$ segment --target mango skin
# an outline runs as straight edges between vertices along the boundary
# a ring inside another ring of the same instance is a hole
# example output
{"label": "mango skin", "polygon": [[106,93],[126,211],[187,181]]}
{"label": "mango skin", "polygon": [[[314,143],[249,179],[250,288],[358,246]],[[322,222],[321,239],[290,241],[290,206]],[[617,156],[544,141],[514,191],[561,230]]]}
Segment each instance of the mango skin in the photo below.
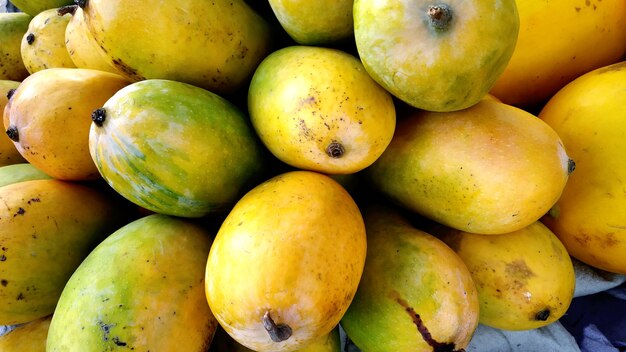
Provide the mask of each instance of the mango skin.
{"label": "mango skin", "polygon": [[[27,162],[21,155],[9,137],[4,133],[0,133],[0,167],[3,166]],[[0,80],[0,112],[3,112],[8,102],[7,93],[12,89],[16,89],[21,82],[9,80]]]}
{"label": "mango skin", "polygon": [[[254,73],[248,92],[248,108],[253,126],[266,147],[280,160],[294,167],[331,174],[348,174],[357,172],[372,164],[382,153],[390,142],[394,132],[396,113],[391,95],[371,79],[357,58],[343,51],[327,48],[304,46],[291,46],[276,51],[265,58]],[[328,151],[330,146],[338,143],[344,148],[340,156],[332,156]]]}
{"label": "mango skin", "polygon": [[622,0],[595,0],[581,1],[559,0],[544,1],[528,0],[516,0],[520,19],[520,27],[518,39],[514,52],[507,66],[490,91],[504,102],[515,106],[530,107],[541,106],[568,83],[581,75],[598,68],[623,60],[626,53],[626,2]]}
{"label": "mango skin", "polygon": [[25,13],[16,12],[18,13],[0,13],[0,79],[4,80],[21,81],[29,75],[29,73],[25,66],[21,56],[21,41],[28,29],[32,16]]}
{"label": "mango skin", "polygon": [[[303,347],[293,351],[296,352],[342,352],[340,335],[338,325],[328,334],[322,336]],[[229,335],[220,327],[219,327],[215,335],[209,352],[254,352],[254,351],[240,344]]]}
{"label": "mango skin", "polygon": [[350,38],[353,34],[353,0],[324,0],[310,1],[288,0],[268,0],[274,14],[282,27],[289,35],[294,40],[299,44],[304,45],[311,45],[322,46],[326,44],[332,44]]}
{"label": "mango skin", "polygon": [[264,151],[244,113],[225,99],[211,92],[185,83],[166,80],[147,80],[131,84],[115,94],[102,106],[105,116],[101,127],[92,122],[89,138],[90,153],[100,173],[113,189],[132,202],[154,212],[184,217],[198,217],[224,210],[233,205],[236,201],[264,170]]}
{"label": "mango skin", "polygon": [[[206,297],[212,311],[224,330],[239,343],[255,351],[292,351],[302,348],[328,333],[336,327],[355,294],[362,272],[367,248],[364,224],[359,209],[346,190],[328,176],[314,172],[298,170],[280,174],[258,185],[239,200],[221,225],[208,257],[206,269]],[[263,325],[263,317],[267,312],[276,324],[287,324],[293,332],[282,342],[273,342]]]}
{"label": "mango skin", "polygon": [[450,0],[443,2],[452,10],[452,20],[448,30],[438,30],[428,24],[428,7],[434,3],[429,0],[355,0],[353,12],[355,40],[359,55],[368,73],[380,84],[399,99],[416,108],[432,111],[452,111],[467,108],[478,102],[491,88],[505,68],[513,53],[519,30],[519,20],[515,0]]}
{"label": "mango skin", "polygon": [[[442,351],[460,351],[468,345],[478,324],[479,310],[477,291],[469,271],[459,256],[443,242],[432,235],[414,227],[399,213],[385,205],[370,205],[363,211],[366,225],[368,249],[364,272],[354,299],[341,321],[341,325],[352,342],[362,350],[373,352],[396,351],[434,352],[433,343],[439,343]],[[432,341],[418,329],[427,330]]]}
{"label": "mango skin", "polygon": [[167,1],[156,6],[143,0],[89,0],[83,9],[87,25],[95,39],[107,54],[108,59],[120,72],[133,81],[148,79],[167,79],[191,84],[221,94],[232,92],[245,85],[247,80],[263,57],[269,53],[271,44],[270,28],[267,22],[255,12],[242,0],[199,1],[195,0]]}
{"label": "mango skin", "polygon": [[17,130],[19,141],[13,141],[16,148],[27,161],[54,178],[74,181],[100,179],[100,174],[89,153],[89,132],[92,121],[90,117],[93,110],[101,106],[116,92],[131,83],[127,79],[119,75],[107,72],[88,69],[68,68],[52,68],[33,73],[22,82],[9,101],[4,112],[5,131],[11,129]]}
{"label": "mango skin", "polygon": [[48,316],[35,320],[19,326],[4,335],[0,336],[0,351],[7,352],[46,352],[46,341],[52,316],[48,314]]}
{"label": "mango skin", "polygon": [[121,215],[124,208],[108,195],[88,186],[51,179],[26,181],[0,187],[0,241],[2,245],[0,255],[0,325],[11,325],[25,323],[52,314],[66,282],[85,257],[102,239],[126,219]]}
{"label": "mango skin", "polygon": [[371,185],[396,203],[439,223],[467,232],[486,234],[499,234],[518,230],[538,220],[556,203],[568,179],[569,168],[573,167],[557,133],[544,122],[528,112],[490,99],[485,99],[472,107],[461,111],[440,113],[413,110],[408,112],[399,123],[392,141],[383,154],[365,173]]}
{"label": "mango skin", "polygon": [[134,221],[116,231],[100,243],[78,267],[64,288],[50,325],[46,352],[100,351],[122,349],[127,350],[161,352],[177,351],[204,352],[208,349],[217,324],[210,311],[204,295],[204,267],[211,244],[211,237],[206,230],[188,221],[158,214],[154,214]]}
{"label": "mango skin", "polygon": [[65,45],[65,34],[67,26],[71,18],[70,14],[59,15],[56,8],[51,8],[43,11],[33,17],[28,26],[28,30],[24,35],[21,42],[21,52],[22,60],[27,70],[31,74],[44,69],[64,67],[65,68],[74,68],[76,67],[70,57]]}
{"label": "mango skin", "polygon": [[431,232],[448,244],[461,258],[468,268],[477,287],[480,309],[479,323],[499,329],[508,330],[528,330],[540,328],[558,320],[564,315],[569,307],[574,294],[575,284],[575,274],[573,264],[568,252],[557,236],[538,221],[520,230],[498,235],[485,235],[473,234],[442,227]]}
{"label": "mango skin", "polygon": [[40,13],[46,10],[60,7],[73,4],[73,0],[11,0],[11,3],[16,7],[25,13],[31,16],[35,16]]}
{"label": "mango skin", "polygon": [[576,160],[576,168],[557,203],[542,220],[561,240],[572,256],[591,266],[615,273],[626,274],[626,195],[623,184],[626,179],[626,164],[622,153],[626,148],[626,105],[626,62],[620,62],[590,72],[574,80],[552,97],[539,114],[540,118],[555,129],[561,137],[569,155]]}
{"label": "mango skin", "polygon": [[51,179],[51,177],[42,171],[38,169],[31,164],[27,163],[17,163],[19,164],[14,164],[0,167],[0,187],[15,183],[33,180],[44,179]]}

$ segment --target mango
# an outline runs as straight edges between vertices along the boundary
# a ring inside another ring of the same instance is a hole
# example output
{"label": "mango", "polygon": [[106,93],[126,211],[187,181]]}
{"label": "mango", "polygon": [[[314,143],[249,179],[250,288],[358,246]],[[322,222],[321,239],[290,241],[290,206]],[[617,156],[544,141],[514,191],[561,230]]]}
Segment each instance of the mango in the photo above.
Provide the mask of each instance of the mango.
{"label": "mango", "polygon": [[28,29],[32,16],[25,13],[18,12],[16,13],[0,13],[0,80],[21,81],[29,75],[29,73],[24,64],[21,54],[21,41]]}
{"label": "mango", "polygon": [[86,23],[97,43],[104,49],[110,62],[129,79],[136,81],[147,79],[167,79],[191,84],[221,94],[232,92],[246,84],[249,77],[262,59],[269,53],[271,44],[270,28],[267,22],[254,11],[242,0],[184,0],[163,2],[158,5],[142,0],[90,0],[78,2],[83,10]]}
{"label": "mango", "polygon": [[626,61],[594,70],[574,80],[554,95],[540,112],[539,117],[559,134],[569,155],[576,160],[576,170],[571,176],[562,195],[542,220],[559,238],[572,256],[591,266],[615,273],[626,274],[626,193],[623,188],[626,177],[626,166],[623,155],[626,145]]}
{"label": "mango", "polygon": [[356,47],[367,72],[380,84],[399,99],[416,108],[438,112],[460,110],[476,104],[491,88],[504,70],[514,51],[519,29],[519,18],[515,0],[448,0],[435,2],[427,0],[355,0],[353,10]]}
{"label": "mango", "polygon": [[51,177],[35,167],[31,164],[27,163],[17,163],[19,164],[14,164],[0,167],[0,187],[15,183],[17,183],[31,180],[44,179],[50,179]]}
{"label": "mango", "polygon": [[116,350],[163,352],[179,351],[202,352],[208,351],[217,323],[208,307],[204,293],[204,268],[211,243],[211,235],[203,228],[186,220],[154,214],[136,220],[115,231],[104,240],[89,254],[72,275],[62,293],[50,324],[46,348],[47,352],[101,351]]}
{"label": "mango", "polygon": [[68,24],[71,18],[70,14],[59,15],[56,8],[51,8],[43,11],[33,17],[29,24],[27,33],[24,34],[21,43],[21,57],[27,70],[31,74],[44,69],[53,68],[74,68],[76,67],[70,57],[65,45],[65,32]]}
{"label": "mango", "polygon": [[572,261],[566,249],[555,234],[540,222],[537,221],[523,229],[508,233],[496,235],[484,235],[468,233],[439,226],[429,227],[430,232],[436,235],[452,248],[461,258],[468,268],[477,287],[479,303],[479,323],[499,329],[508,330],[528,330],[540,328],[556,321],[565,314],[573,298],[575,286],[575,274]]}
{"label": "mango", "polygon": [[[329,334],[323,335],[309,344],[301,348],[293,351],[296,352],[342,352],[340,335],[339,330],[339,326],[336,326]],[[209,351],[210,352],[254,352],[254,351],[240,344],[229,335],[219,326]]]}
{"label": "mango", "polygon": [[462,351],[469,343],[478,324],[479,306],[477,291],[468,268],[457,254],[443,242],[432,235],[418,229],[409,223],[404,216],[390,207],[382,204],[375,204],[366,206],[363,211],[367,234],[368,248],[364,271],[356,295],[340,323],[350,340],[363,351],[377,352],[396,351],[430,352],[435,351]]}
{"label": "mango", "polygon": [[44,11],[49,9],[62,7],[63,6],[70,5],[74,2],[71,0],[11,0],[11,3],[16,7],[25,13],[31,16],[35,16],[40,13]]}
{"label": "mango", "polygon": [[[0,133],[0,167],[3,166],[27,162],[21,155],[11,140],[5,133]],[[8,102],[8,98],[21,83],[17,81],[7,80],[0,80],[0,112],[3,112]]]}
{"label": "mango", "polygon": [[0,325],[11,325],[25,323],[52,314],[63,289],[72,274],[91,250],[113,230],[127,220],[123,214],[125,209],[116,198],[91,186],[65,182],[52,179],[43,179],[20,182],[0,187],[0,295]]}
{"label": "mango", "polygon": [[519,230],[538,220],[555,204],[561,194],[575,163],[569,157],[558,135],[549,125],[526,111],[489,99],[484,99],[470,108],[453,112],[433,112],[409,110],[398,125],[393,139],[383,155],[364,173],[371,185],[395,203],[437,222],[466,232],[486,234],[499,234]]}
{"label": "mango", "polygon": [[280,160],[294,167],[331,174],[348,174],[357,172],[372,164],[382,153],[390,142],[394,132],[396,115],[392,96],[381,87],[367,74],[358,58],[337,49],[305,46],[292,46],[275,51],[265,58],[254,73],[248,92],[248,108],[253,126],[265,146]]}
{"label": "mango", "polygon": [[131,82],[117,74],[89,69],[67,68],[52,68],[33,73],[22,82],[9,101],[4,112],[4,123],[7,134],[19,152],[27,161],[54,178],[65,180],[92,180],[101,178],[98,170],[89,152],[89,131],[92,122],[90,118],[91,112],[102,105],[116,92]]}
{"label": "mango", "polygon": [[19,326],[4,335],[0,336],[0,351],[7,352],[46,352],[46,341],[52,316],[48,314],[48,316],[35,320]]}
{"label": "mango", "polygon": [[258,185],[241,198],[229,213],[219,229],[208,257],[206,268],[206,296],[211,310],[224,330],[239,343],[255,351],[292,351],[300,349],[327,334],[336,327],[353,298],[362,274],[367,246],[364,223],[358,207],[346,190],[330,177],[316,172],[297,170],[278,175]]}

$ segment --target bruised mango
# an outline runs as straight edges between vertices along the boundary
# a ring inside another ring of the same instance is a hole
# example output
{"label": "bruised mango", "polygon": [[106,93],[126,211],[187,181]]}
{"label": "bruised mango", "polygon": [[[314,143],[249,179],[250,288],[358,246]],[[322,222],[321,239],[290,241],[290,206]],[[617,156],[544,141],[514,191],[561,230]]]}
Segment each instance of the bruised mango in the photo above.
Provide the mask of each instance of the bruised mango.
{"label": "bruised mango", "polygon": [[526,111],[489,99],[484,99],[473,107],[459,111],[438,113],[412,110],[407,113],[397,127],[393,140],[383,154],[366,172],[373,186],[395,202],[407,208],[442,224],[468,232],[487,234],[499,234],[518,230],[538,220],[552,207],[559,197],[574,166],[574,161],[570,160],[557,133],[544,122]]}
{"label": "bruised mango", "polygon": [[367,246],[363,221],[359,209],[346,190],[330,177],[315,172],[298,170],[281,174],[257,186],[240,199],[222,223],[208,257],[206,269],[206,296],[213,313],[226,332],[239,343],[255,351],[294,351],[305,347],[333,330],[345,312],[355,293],[363,268]]}
{"label": "bruised mango", "polygon": [[363,351],[375,352],[400,351],[430,352],[435,351],[464,351],[478,325],[479,311],[477,291],[469,271],[459,256],[443,242],[435,237],[414,227],[401,215],[390,208],[373,204],[364,210],[368,247],[364,272],[355,297],[341,321],[341,325],[352,342]]}

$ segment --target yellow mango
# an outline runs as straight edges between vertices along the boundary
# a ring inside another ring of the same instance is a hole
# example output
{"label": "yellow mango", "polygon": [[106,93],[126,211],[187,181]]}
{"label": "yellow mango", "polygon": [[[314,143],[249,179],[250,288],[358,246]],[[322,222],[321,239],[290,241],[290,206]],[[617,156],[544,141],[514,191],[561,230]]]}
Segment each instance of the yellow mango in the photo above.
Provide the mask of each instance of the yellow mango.
{"label": "yellow mango", "polygon": [[556,132],[544,122],[526,111],[489,99],[484,99],[473,107],[459,111],[439,113],[413,110],[408,112],[399,123],[392,141],[381,157],[366,171],[366,176],[374,187],[398,204],[440,223],[467,232],[487,234],[498,234],[515,231],[533,223],[546,213],[558,199],[568,179],[568,174],[575,164],[569,158]]}
{"label": "yellow mango", "polygon": [[626,61],[592,71],[574,80],[552,97],[539,114],[540,118],[555,129],[561,138],[569,155],[576,160],[576,168],[557,203],[542,220],[561,240],[572,256],[592,266],[611,272],[626,274],[626,192],[623,184],[626,179],[626,164],[623,154],[626,146]]}
{"label": "yellow mango", "polygon": [[5,352],[46,352],[46,341],[52,316],[49,315],[19,326],[4,335],[0,336],[0,351]]}
{"label": "yellow mango", "polygon": [[22,82],[11,98],[4,112],[4,122],[7,133],[14,143],[21,155],[32,164],[54,178],[66,180],[84,180],[100,178],[100,174],[89,152],[89,131],[92,123],[91,114],[93,110],[100,107],[119,90],[130,83],[127,79],[119,75],[107,72],[88,69],[68,68],[53,68],[35,72]]}
{"label": "yellow mango", "polygon": [[[3,166],[26,162],[12,142],[5,133],[0,133],[0,166]],[[8,95],[12,94],[13,90],[19,86],[20,82],[8,80],[0,80],[0,112],[3,112],[8,102]]]}
{"label": "yellow mango", "polygon": [[479,323],[503,330],[529,330],[545,326],[561,318],[569,307],[574,294],[575,282],[574,268],[569,254],[558,238],[541,222],[537,221],[523,229],[504,234],[494,235],[473,234],[438,226],[428,229],[448,244],[461,258],[468,268],[476,285],[480,307]]}
{"label": "yellow mango", "polygon": [[359,209],[346,190],[330,177],[315,172],[298,170],[281,174],[257,186],[240,199],[223,222],[217,234],[208,257],[205,280],[207,300],[213,313],[224,330],[239,343],[255,351],[293,351],[304,347],[336,327],[355,294],[364,266],[366,250],[365,228]]}
{"label": "yellow mango", "polygon": [[626,52],[626,0],[552,0],[548,1],[526,0],[516,0],[520,25],[518,39],[511,59],[491,90],[492,94],[499,98],[505,103],[517,106],[532,106],[544,103],[561,88],[577,77],[594,69],[617,62]]}
{"label": "yellow mango", "polygon": [[358,59],[350,54],[335,49],[305,46],[291,46],[274,52],[265,58],[254,73],[248,93],[248,107],[252,123],[262,141],[278,159],[297,168],[332,174],[347,174],[359,171],[370,165],[380,156],[391,140],[394,131],[396,115],[392,97],[369,76]]}
{"label": "yellow mango", "polygon": [[59,15],[56,8],[51,8],[43,11],[33,17],[28,26],[28,30],[24,35],[21,42],[21,53],[22,59],[27,70],[31,74],[44,69],[61,67],[68,68],[74,68],[76,67],[70,57],[65,45],[65,33],[67,25],[72,17],[69,14]]}
{"label": "yellow mango", "polygon": [[20,81],[27,77],[29,73],[24,64],[21,55],[21,42],[24,35],[27,31],[32,17],[26,13],[20,12],[15,13],[0,13],[0,80],[7,80]]}

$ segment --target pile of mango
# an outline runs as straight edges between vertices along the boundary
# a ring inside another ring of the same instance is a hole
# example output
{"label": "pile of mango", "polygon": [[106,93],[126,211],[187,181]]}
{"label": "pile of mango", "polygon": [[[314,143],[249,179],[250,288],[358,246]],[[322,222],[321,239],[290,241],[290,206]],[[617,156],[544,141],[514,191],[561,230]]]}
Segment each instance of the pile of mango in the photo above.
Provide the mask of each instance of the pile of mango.
{"label": "pile of mango", "polygon": [[626,275],[626,3],[622,0],[332,0],[301,1],[185,0],[169,1],[109,0],[13,0],[21,12],[0,14],[0,100],[4,129],[0,139],[0,324],[16,328],[0,338],[1,351],[262,351],[341,351],[340,333],[362,351],[465,351],[479,324],[503,330],[532,330],[554,323],[567,312],[576,286],[573,258],[599,270]]}

